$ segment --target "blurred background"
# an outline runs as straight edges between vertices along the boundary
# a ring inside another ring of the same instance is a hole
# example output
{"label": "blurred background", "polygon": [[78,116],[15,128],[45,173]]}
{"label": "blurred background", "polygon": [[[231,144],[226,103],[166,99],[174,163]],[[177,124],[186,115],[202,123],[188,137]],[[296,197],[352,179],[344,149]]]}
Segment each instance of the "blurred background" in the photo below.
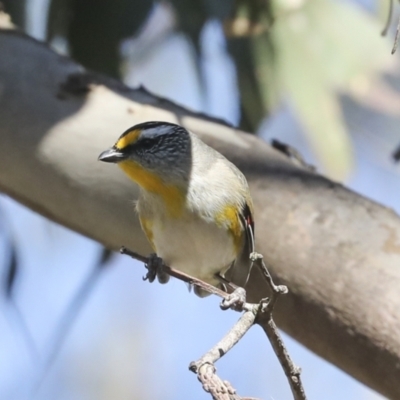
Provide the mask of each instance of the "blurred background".
{"label": "blurred background", "polygon": [[[150,91],[194,110],[207,113],[269,140],[275,138],[296,148],[324,174],[381,203],[400,211],[400,166],[394,162],[393,154],[400,144],[400,93],[399,56],[391,54],[400,7],[395,1],[387,35],[381,36],[390,15],[391,1],[309,0],[173,0],[166,2],[138,0],[2,0],[3,7],[16,25],[37,39],[46,41],[58,52],[67,54],[88,68],[120,79],[130,86],[144,85]],[[2,281],[0,311],[0,398],[8,400],[93,399],[99,400],[152,399],[209,399],[187,367],[221,338],[239,317],[234,312],[220,312],[217,298],[197,299],[181,282],[173,281],[164,286],[143,282],[144,268],[130,259],[106,252],[99,244],[51,222],[25,208],[6,196],[0,196],[0,277]],[[217,366],[219,375],[232,383],[240,395],[271,399],[290,399],[291,394],[284,375],[262,331],[256,327]],[[294,361],[302,367],[304,385],[309,399],[381,399],[381,397],[284,335],[284,339]]]}

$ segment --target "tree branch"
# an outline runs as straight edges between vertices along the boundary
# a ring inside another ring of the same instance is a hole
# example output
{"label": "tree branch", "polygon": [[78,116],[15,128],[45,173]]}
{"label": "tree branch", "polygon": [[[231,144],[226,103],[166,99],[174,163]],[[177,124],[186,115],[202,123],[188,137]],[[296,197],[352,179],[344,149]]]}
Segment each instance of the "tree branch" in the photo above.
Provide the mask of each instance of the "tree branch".
{"label": "tree branch", "polygon": [[285,346],[274,321],[272,315],[277,300],[280,295],[288,293],[288,288],[283,285],[275,285],[275,284],[264,262],[261,254],[256,253],[252,253],[251,256],[252,261],[258,266],[267,282],[272,294],[266,304],[265,310],[257,315],[257,321],[262,327],[267,335],[275,353],[284,371],[287,378],[295,400],[304,400],[306,397],[300,376],[302,370],[294,364]]}
{"label": "tree branch", "polygon": [[[151,252],[132,207],[132,200],[137,199],[138,189],[117,169],[97,162],[98,154],[113,143],[116,137],[128,127],[147,120],[163,120],[178,123],[200,135],[202,139],[222,153],[242,170],[248,179],[255,207],[257,247],[264,257],[274,280],[290,287],[291,291],[283,297],[273,312],[277,325],[307,347],[364,383],[390,398],[400,398],[400,334],[400,219],[393,211],[363,197],[317,174],[295,166],[289,159],[257,138],[189,111],[141,90],[132,90],[115,81],[86,73],[84,69],[69,59],[55,54],[47,46],[16,32],[0,31],[0,189],[32,209],[113,249],[118,249],[122,242],[146,255]],[[256,303],[266,295],[267,288],[260,271],[254,270],[248,285],[248,302]],[[78,93],[61,89],[72,75],[86,76],[85,90]],[[260,319],[260,323],[267,329],[267,320]]]}
{"label": "tree branch", "polygon": [[[265,331],[287,377],[295,400],[307,400],[300,378],[300,369],[294,365],[275,325],[272,314],[276,301],[280,295],[289,293],[287,287],[283,285],[275,285],[261,254],[253,253],[249,256],[252,261],[262,272],[271,292],[271,297],[260,300],[259,304],[251,304],[245,303],[240,311],[245,311],[232,329],[210,350],[198,360],[190,364],[189,369],[197,375],[205,391],[210,392],[214,400],[243,400],[228,382],[223,382],[216,374],[214,363],[231,350],[256,322],[264,315],[267,320]],[[206,291],[228,300],[229,294],[207,283],[161,263],[159,266],[168,274],[186,283],[197,286]],[[130,250],[125,247],[121,247],[120,252],[144,263],[147,269],[151,259]],[[148,274],[143,279],[148,280]],[[220,308],[225,309],[222,303]]]}

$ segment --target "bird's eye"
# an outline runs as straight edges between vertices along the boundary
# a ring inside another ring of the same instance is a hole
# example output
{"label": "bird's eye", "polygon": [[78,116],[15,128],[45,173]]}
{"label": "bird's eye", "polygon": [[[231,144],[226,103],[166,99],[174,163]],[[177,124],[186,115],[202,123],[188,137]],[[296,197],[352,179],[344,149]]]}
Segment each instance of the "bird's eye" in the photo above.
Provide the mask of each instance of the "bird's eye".
{"label": "bird's eye", "polygon": [[154,142],[150,139],[146,138],[147,139],[142,139],[140,142],[140,146],[144,148],[148,148],[152,147],[153,143]]}
{"label": "bird's eye", "polygon": [[141,144],[145,146],[149,146],[151,143],[151,139],[149,139],[145,138],[147,139],[142,139],[140,142]]}

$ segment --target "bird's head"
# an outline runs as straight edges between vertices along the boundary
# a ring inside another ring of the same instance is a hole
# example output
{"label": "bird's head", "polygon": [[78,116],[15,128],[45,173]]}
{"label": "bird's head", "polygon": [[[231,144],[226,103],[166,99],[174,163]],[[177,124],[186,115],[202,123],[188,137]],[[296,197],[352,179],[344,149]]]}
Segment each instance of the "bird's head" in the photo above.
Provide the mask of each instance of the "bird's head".
{"label": "bird's head", "polygon": [[135,181],[141,186],[146,189],[155,185],[155,180],[160,180],[165,184],[187,184],[189,178],[192,160],[191,153],[191,138],[189,132],[184,128],[178,125],[166,122],[146,122],[134,126],[125,131],[111,148],[101,153],[98,159],[104,162],[116,163]]}

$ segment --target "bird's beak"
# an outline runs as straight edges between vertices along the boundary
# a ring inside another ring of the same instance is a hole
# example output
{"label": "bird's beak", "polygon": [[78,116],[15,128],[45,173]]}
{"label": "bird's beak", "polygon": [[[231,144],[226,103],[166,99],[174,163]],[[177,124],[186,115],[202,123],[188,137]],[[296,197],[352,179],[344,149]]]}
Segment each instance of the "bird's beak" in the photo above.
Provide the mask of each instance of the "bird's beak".
{"label": "bird's beak", "polygon": [[104,151],[99,155],[98,160],[100,161],[112,163],[117,163],[124,160],[126,157],[125,153],[124,155],[120,150],[113,148],[111,148]]}

